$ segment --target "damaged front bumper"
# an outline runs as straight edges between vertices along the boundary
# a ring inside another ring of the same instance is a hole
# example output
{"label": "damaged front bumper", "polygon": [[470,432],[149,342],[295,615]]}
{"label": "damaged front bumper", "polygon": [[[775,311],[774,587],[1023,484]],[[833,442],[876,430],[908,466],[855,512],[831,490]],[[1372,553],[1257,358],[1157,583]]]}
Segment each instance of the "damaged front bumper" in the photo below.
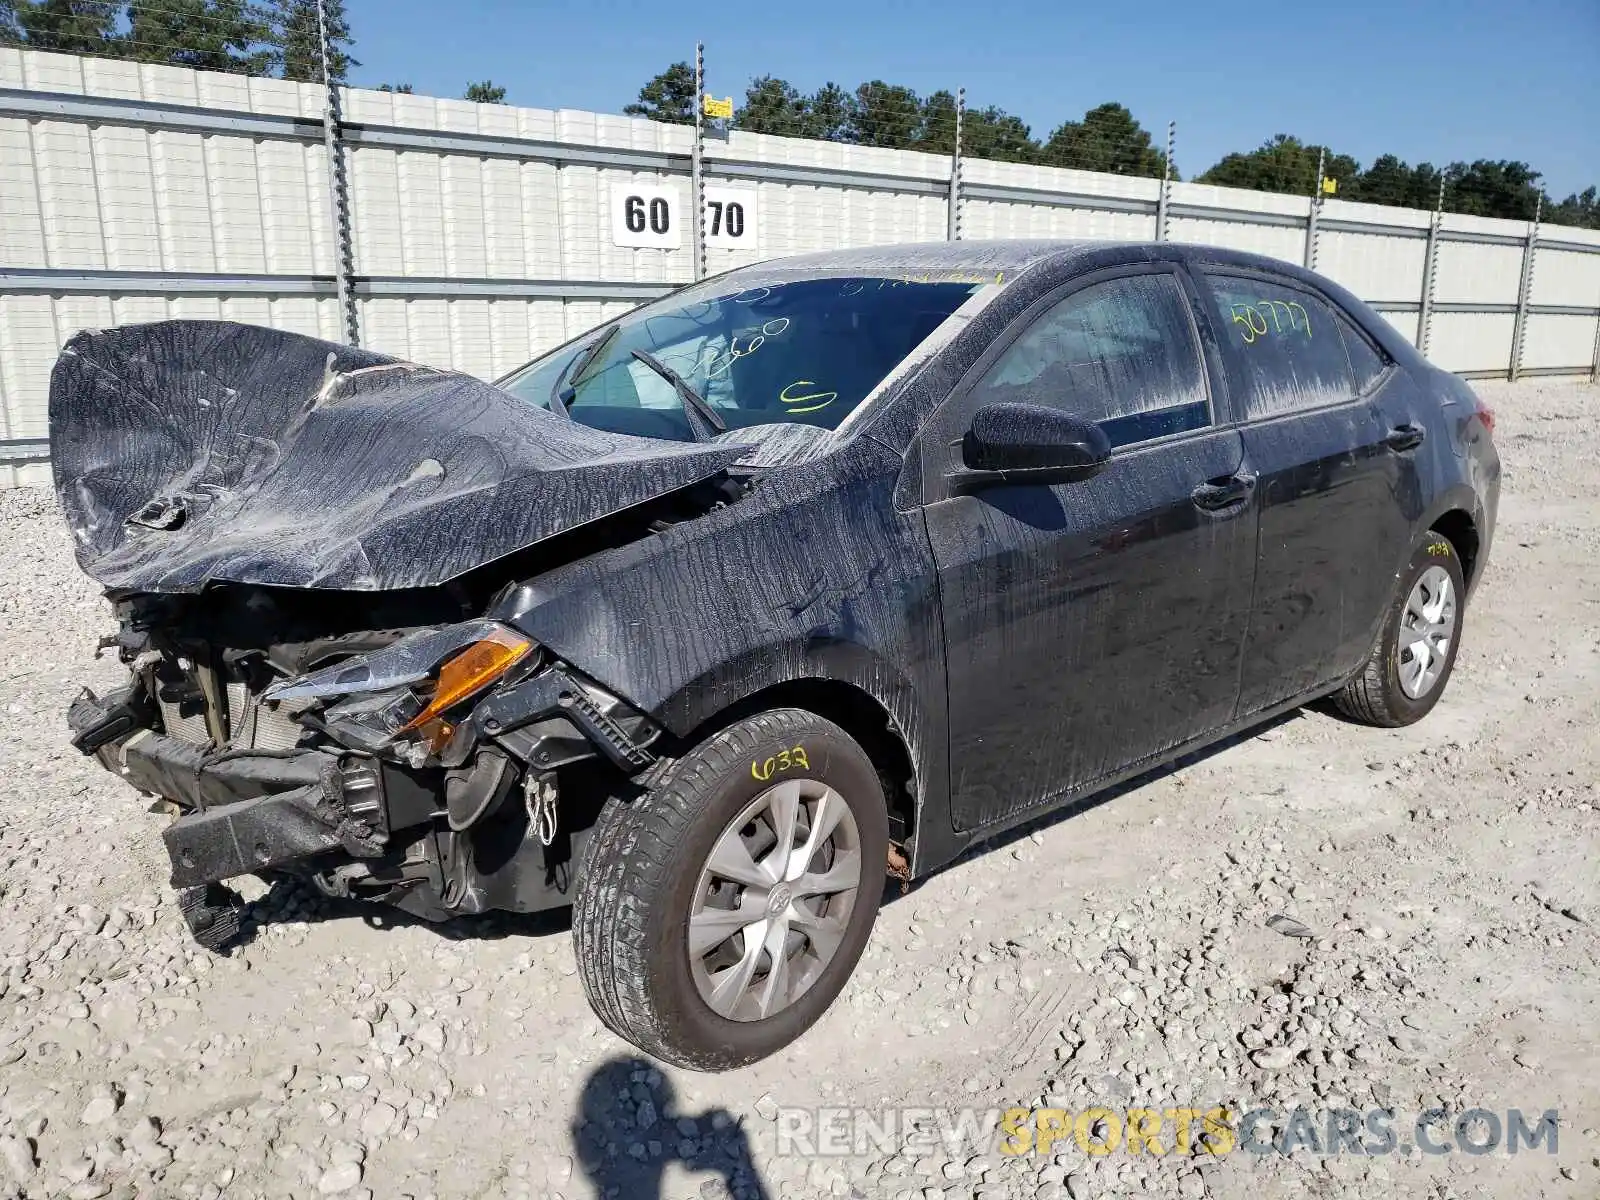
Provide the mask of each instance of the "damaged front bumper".
{"label": "damaged front bumper", "polygon": [[[388,902],[430,921],[494,909],[527,912],[570,904],[575,862],[599,805],[619,782],[650,765],[654,727],[626,704],[559,662],[532,663],[528,672],[474,694],[432,724],[413,730],[416,709],[435,685],[424,668],[398,680],[387,668],[410,652],[398,645],[283,684],[255,703],[292,711],[304,732],[293,745],[268,750],[195,737],[196,730],[220,725],[178,718],[151,692],[155,673],[135,667],[131,684],[100,698],[85,690],[67,713],[73,743],[173,815],[162,835],[171,861],[171,882],[205,923],[221,901],[196,891],[237,876],[286,872],[306,877],[328,895]],[[454,643],[426,631],[406,641],[441,659]],[[421,696],[406,707],[394,698],[420,683]],[[330,686],[327,677],[342,670],[350,686]]]}

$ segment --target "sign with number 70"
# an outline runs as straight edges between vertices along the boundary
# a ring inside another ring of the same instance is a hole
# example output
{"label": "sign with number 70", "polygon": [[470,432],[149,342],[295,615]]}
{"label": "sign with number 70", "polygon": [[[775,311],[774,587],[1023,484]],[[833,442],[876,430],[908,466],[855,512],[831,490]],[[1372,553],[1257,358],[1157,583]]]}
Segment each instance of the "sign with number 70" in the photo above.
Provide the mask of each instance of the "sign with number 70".
{"label": "sign with number 70", "polygon": [[705,238],[707,247],[723,249],[756,249],[758,245],[758,224],[759,216],[758,193],[754,187],[733,187],[721,185],[706,185],[705,190]]}
{"label": "sign with number 70", "polygon": [[[676,250],[686,244],[689,206],[680,209],[680,191],[674,184],[615,183],[611,190],[611,225],[613,245],[628,247]],[[705,186],[705,235],[707,247],[721,249],[756,249],[758,245],[758,193],[755,187],[711,185]]]}

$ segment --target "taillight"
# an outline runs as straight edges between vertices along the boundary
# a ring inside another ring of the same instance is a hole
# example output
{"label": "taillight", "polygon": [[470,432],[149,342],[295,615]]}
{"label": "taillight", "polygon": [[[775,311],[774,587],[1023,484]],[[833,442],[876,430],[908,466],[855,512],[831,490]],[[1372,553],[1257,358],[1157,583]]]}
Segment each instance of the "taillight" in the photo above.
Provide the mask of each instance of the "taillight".
{"label": "taillight", "polygon": [[1477,404],[1477,415],[1483,425],[1486,432],[1493,434],[1495,422],[1494,411],[1480,400]]}

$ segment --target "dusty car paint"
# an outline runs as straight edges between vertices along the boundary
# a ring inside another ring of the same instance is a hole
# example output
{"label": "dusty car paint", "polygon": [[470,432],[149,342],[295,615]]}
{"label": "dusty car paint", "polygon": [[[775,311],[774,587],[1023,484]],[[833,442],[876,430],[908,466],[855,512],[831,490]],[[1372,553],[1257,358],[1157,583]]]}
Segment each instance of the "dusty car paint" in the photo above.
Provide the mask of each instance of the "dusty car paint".
{"label": "dusty car paint", "polygon": [[109,588],[157,592],[196,591],[217,581],[346,591],[431,587],[558,533],[717,474],[737,461],[745,449],[738,441],[713,447],[647,440],[591,430],[515,400],[483,381],[293,334],[220,322],[174,321],[78,334],[65,348],[52,377],[50,416],[56,488],[74,531],[80,567]]}
{"label": "dusty car paint", "polygon": [[[218,580],[328,589],[424,589],[459,576],[494,585],[452,619],[487,618],[525,634],[598,699],[604,721],[548,736],[639,772],[651,756],[601,748],[625,724],[641,748],[649,731],[686,744],[728,712],[799,694],[856,705],[905,757],[907,793],[890,801],[914,874],[934,869],[977,840],[1333,687],[1358,664],[1414,536],[1447,512],[1471,524],[1480,564],[1492,535],[1498,468],[1467,394],[1421,359],[1380,317],[1340,288],[1283,263],[1201,247],[1022,242],[897,247],[806,256],[735,272],[720,286],[759,286],[823,271],[969,277],[992,286],[833,432],[745,429],[701,445],[644,442],[580,430],[461,376],[393,367],[317,405],[327,373],[390,364],[373,356],[234,327],[165,327],[159,338],[197,350],[260,338],[290,371],[253,373],[247,361],[222,374],[267,396],[239,401],[255,417],[221,442],[238,454],[256,436],[286,448],[283,488],[261,458],[238,469],[209,442],[149,418],[162,378],[153,366],[136,407],[85,365],[107,358],[106,381],[126,377],[138,330],[88,336],[58,366],[51,415],[59,413],[58,488],[80,538],[80,562],[111,588],[190,589]],[[1033,313],[1086,280],[1132,270],[1170,273],[1191,300],[1212,425],[1121,451],[1091,480],[963,493],[952,482],[974,381]],[[1247,421],[1230,384],[1239,353],[1204,302],[1207,264],[1309,285],[1331,300],[1394,361],[1370,393],[1276,423]],[[506,556],[732,475],[738,487],[536,562]],[[476,480],[445,503],[409,504],[419,436],[442,439],[443,480]],[[187,529],[123,531],[128,516],[175,493],[198,508]],[[337,491],[342,449],[351,437],[376,437],[387,451]],[[185,360],[170,376],[212,403],[211,364]],[[543,684],[521,712],[530,729],[561,718]],[[120,425],[139,429],[132,470],[117,476]],[[470,437],[453,438],[439,405],[467,403]],[[1400,452],[1383,439],[1409,423],[1427,427],[1422,444]],[[329,485],[340,495],[330,533],[300,528],[318,520]],[[295,532],[253,537],[250,520],[263,511],[276,531],[294,514]],[[1200,489],[1236,487],[1216,509],[1199,506]],[[90,402],[123,405],[96,419]]]}

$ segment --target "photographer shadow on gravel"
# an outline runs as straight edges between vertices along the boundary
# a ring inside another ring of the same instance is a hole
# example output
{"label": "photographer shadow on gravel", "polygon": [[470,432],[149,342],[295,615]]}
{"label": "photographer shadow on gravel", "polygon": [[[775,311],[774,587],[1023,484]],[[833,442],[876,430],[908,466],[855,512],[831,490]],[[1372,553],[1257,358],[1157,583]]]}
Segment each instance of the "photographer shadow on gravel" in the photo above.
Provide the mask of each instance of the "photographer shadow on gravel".
{"label": "photographer shadow on gravel", "polygon": [[596,1066],[583,1085],[578,1112],[571,1125],[574,1156],[600,1196],[640,1200],[665,1200],[662,1177],[669,1164],[677,1162],[688,1172],[715,1172],[717,1179],[698,1184],[698,1194],[708,1200],[770,1200],[770,1195],[754,1168],[745,1131],[732,1114],[720,1109],[693,1115],[678,1112],[671,1081],[654,1065],[639,1057],[617,1057]]}

